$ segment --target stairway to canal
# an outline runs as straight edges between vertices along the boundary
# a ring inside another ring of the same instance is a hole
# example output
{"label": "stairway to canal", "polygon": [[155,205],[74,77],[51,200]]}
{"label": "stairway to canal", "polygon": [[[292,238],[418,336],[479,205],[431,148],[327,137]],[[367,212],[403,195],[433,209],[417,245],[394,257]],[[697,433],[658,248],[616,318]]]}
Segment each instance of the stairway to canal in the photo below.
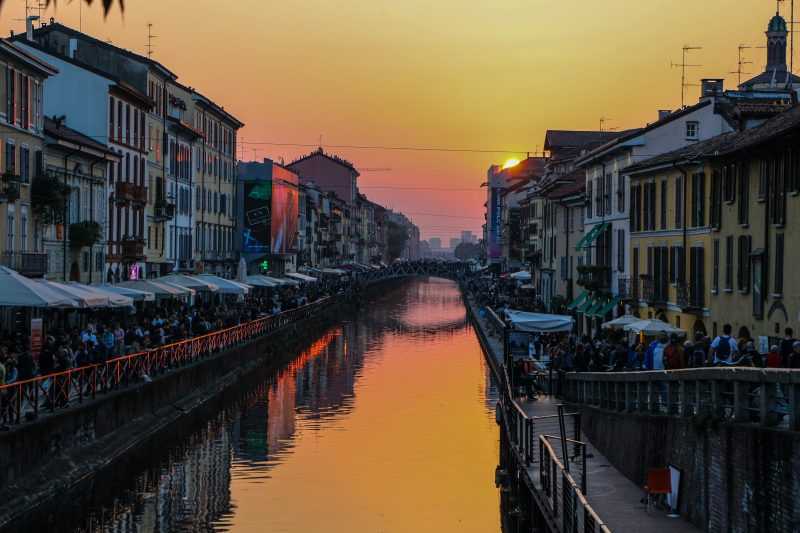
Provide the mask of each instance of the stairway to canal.
{"label": "stairway to canal", "polygon": [[[579,440],[586,443],[586,499],[591,507],[611,532],[659,533],[684,532],[697,532],[702,530],[681,518],[670,518],[662,509],[647,509],[642,501],[644,491],[615,468],[591,443],[582,431]],[[494,334],[492,326],[474,302],[468,301],[469,307],[482,342],[487,359],[499,382],[503,363],[503,338]],[[513,399],[528,418],[554,420],[558,415],[559,406],[564,403],[550,395],[531,402],[521,398]],[[540,467],[538,452],[533,454],[534,460],[525,469],[529,486],[540,493],[538,500],[542,500],[545,491],[540,481]],[[556,434],[555,423],[547,423],[542,431],[549,434]],[[636,453],[636,449],[629,452]]]}

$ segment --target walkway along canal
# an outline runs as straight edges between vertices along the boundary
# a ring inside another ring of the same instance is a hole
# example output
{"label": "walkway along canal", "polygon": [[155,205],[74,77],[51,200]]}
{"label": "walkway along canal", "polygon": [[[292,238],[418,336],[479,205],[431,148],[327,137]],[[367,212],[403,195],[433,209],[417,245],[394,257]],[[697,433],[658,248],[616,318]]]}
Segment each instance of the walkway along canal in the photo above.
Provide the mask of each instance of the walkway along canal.
{"label": "walkway along canal", "polygon": [[381,287],[382,295],[364,302],[361,311],[317,330],[312,340],[281,369],[256,371],[219,402],[200,410],[202,415],[183,418],[121,461],[41,507],[22,529],[58,531],[385,531],[488,532],[501,530],[499,499],[493,476],[499,451],[495,411],[497,398],[489,370],[466,314],[458,286],[449,280],[417,278]]}

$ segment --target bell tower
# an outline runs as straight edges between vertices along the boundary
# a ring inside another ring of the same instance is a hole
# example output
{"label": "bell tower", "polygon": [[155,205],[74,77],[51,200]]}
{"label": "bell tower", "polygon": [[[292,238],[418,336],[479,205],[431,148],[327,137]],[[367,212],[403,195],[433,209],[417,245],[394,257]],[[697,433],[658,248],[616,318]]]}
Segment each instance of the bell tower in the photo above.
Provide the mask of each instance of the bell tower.
{"label": "bell tower", "polygon": [[783,72],[787,70],[787,24],[785,20],[777,11],[776,14],[770,21],[766,32],[767,40],[767,71],[774,71]]}

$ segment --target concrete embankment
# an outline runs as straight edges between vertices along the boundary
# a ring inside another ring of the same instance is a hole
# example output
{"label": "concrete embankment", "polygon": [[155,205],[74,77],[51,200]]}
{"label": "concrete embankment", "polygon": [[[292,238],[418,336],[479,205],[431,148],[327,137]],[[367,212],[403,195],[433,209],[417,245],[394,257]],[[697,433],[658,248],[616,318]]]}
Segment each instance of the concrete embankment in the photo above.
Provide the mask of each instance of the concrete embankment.
{"label": "concrete embankment", "polygon": [[[226,392],[241,390],[257,370],[273,371],[293,359],[296,354],[347,313],[356,311],[357,306],[342,299],[302,322],[290,324],[273,333],[157,377],[152,382],[135,384],[25,423],[0,436],[0,529],[14,530],[40,507],[48,506],[83,485],[90,485],[95,474],[124,462],[149,447],[199,413],[214,409]],[[361,296],[367,297],[372,288]]]}

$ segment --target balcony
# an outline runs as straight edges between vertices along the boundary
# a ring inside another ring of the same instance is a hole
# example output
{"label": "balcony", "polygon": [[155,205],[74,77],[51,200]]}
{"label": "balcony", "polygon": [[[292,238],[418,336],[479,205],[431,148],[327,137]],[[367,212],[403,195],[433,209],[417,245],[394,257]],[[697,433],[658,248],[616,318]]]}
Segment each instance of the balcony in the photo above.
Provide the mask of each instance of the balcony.
{"label": "balcony", "polygon": [[705,305],[704,298],[704,292],[703,287],[695,284],[684,282],[678,282],[676,286],[677,292],[677,303],[684,312],[695,312],[702,311]]}
{"label": "balcony", "polygon": [[46,253],[40,252],[9,252],[7,251],[2,254],[2,265],[12,269],[24,276],[29,277],[42,277],[47,273],[48,261],[48,257]]}
{"label": "balcony", "polygon": [[578,279],[577,283],[585,289],[589,291],[606,290],[610,289],[611,271],[610,267],[601,265],[582,265],[578,267]]}
{"label": "balcony", "polygon": [[617,281],[617,294],[621,301],[633,301],[638,300],[638,285],[635,283],[628,277],[619,277]]}
{"label": "balcony", "polygon": [[665,279],[656,280],[649,276],[642,276],[642,296],[647,303],[652,306],[666,306],[668,299],[668,285]]}
{"label": "balcony", "polygon": [[147,200],[147,189],[143,186],[128,182],[116,182],[115,187],[115,197],[117,202],[126,203],[132,202],[145,204]]}
{"label": "balcony", "polygon": [[121,257],[123,261],[139,261],[145,259],[144,248],[144,239],[135,239],[125,240],[121,242]]}
{"label": "balcony", "polygon": [[154,210],[154,220],[158,222],[168,221],[174,218],[175,214],[175,204],[170,202],[161,201],[155,203]]}

